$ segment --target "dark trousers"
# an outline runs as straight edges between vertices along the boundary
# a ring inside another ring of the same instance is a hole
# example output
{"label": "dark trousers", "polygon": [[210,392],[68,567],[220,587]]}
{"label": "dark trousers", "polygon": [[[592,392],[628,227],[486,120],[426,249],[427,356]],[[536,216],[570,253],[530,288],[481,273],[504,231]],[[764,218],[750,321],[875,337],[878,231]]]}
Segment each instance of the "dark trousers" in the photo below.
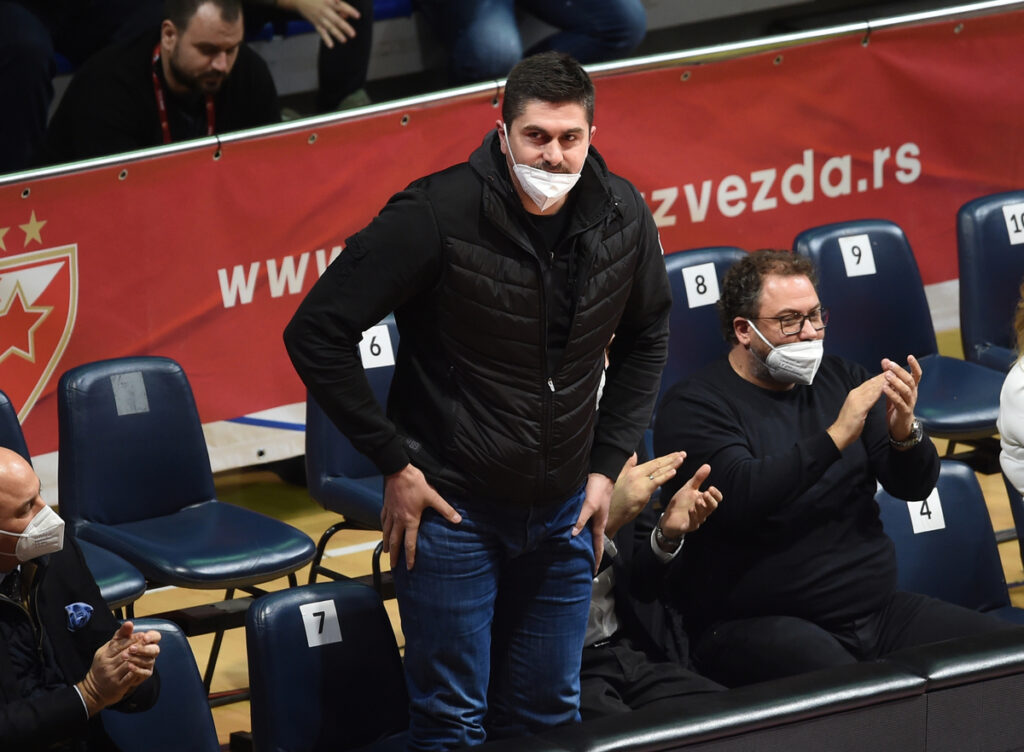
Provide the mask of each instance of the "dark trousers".
{"label": "dark trousers", "polygon": [[649,706],[662,701],[691,695],[724,690],[722,686],[673,662],[653,660],[628,639],[619,639],[598,646],[584,648],[580,672],[581,686],[580,714],[583,720],[621,713]]}
{"label": "dark trousers", "polygon": [[702,673],[727,686],[737,686],[810,671],[826,667],[877,659],[902,648],[1009,628],[1015,625],[991,615],[968,609],[918,594],[895,592],[881,609],[855,621],[826,628],[807,620],[789,616],[764,616],[722,622],[706,630],[697,641],[694,653],[695,665]]}
{"label": "dark trousers", "polygon": [[[331,49],[320,41],[317,65],[318,75],[318,88],[316,100],[317,112],[324,113],[335,110],[344,98],[365,86],[367,76],[372,43],[372,30],[374,17],[372,0],[346,0],[360,12],[360,19],[348,19],[357,35],[344,43],[336,41]],[[296,14],[255,6],[247,6],[245,12],[247,32],[254,32],[268,23],[278,25],[301,18]]]}

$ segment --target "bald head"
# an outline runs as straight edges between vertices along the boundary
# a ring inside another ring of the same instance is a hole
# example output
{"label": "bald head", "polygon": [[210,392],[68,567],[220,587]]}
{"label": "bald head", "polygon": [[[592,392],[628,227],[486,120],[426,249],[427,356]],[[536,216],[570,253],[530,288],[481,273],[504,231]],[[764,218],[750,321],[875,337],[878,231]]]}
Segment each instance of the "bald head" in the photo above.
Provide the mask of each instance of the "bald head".
{"label": "bald head", "polygon": [[[16,452],[0,447],[0,530],[20,534],[45,504],[40,495],[40,482],[30,464]],[[0,556],[0,572],[10,571],[18,562],[13,556],[18,539],[13,537],[0,535],[0,553],[12,554],[8,556]]]}

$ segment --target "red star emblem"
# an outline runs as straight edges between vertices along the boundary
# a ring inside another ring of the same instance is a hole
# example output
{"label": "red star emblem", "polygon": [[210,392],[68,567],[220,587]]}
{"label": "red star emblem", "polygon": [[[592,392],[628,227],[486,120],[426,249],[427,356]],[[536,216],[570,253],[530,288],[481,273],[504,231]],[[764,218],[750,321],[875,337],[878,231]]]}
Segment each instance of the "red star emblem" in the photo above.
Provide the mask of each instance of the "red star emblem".
{"label": "red star emblem", "polygon": [[42,306],[32,307],[26,306],[20,286],[16,286],[7,309],[0,312],[0,362],[13,353],[31,362],[35,360],[34,347],[34,331],[52,311],[52,306]]}

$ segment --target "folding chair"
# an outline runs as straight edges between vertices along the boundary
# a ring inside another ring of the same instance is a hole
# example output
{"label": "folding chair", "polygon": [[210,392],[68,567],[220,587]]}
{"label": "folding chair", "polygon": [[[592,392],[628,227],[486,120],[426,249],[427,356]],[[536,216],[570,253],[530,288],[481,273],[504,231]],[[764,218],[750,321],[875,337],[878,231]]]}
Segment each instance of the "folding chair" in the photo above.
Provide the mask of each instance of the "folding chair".
{"label": "folding chair", "polygon": [[252,738],[255,752],[277,751],[308,752],[348,750],[400,735],[408,727],[408,699],[400,656],[390,621],[379,596],[369,585],[345,580],[317,583],[268,594],[258,599],[247,614],[246,633],[251,693]]}
{"label": "folding chair", "polygon": [[[295,585],[295,571],[311,560],[315,546],[306,534],[280,521],[216,499],[208,453],[193,395],[183,369],[173,360],[157,357],[134,357],[101,361],[78,366],[62,375],[58,387],[59,452],[58,475],[62,514],[78,537],[116,553],[138,568],[150,583],[197,589],[226,589],[225,600],[230,602],[237,588],[257,596],[265,592],[256,585],[284,576]],[[208,630],[183,618],[180,623],[189,634],[216,632],[204,679],[208,691],[225,627],[233,623],[228,608],[205,621]],[[241,627],[242,615],[234,614],[235,623]],[[234,604],[240,612],[248,601]]]}
{"label": "folding chair", "polygon": [[[78,542],[85,557],[87,565],[100,590],[102,596],[110,610],[120,615],[122,608],[130,619],[133,615],[133,603],[146,591],[145,579],[139,571],[125,560],[113,553],[84,541]],[[27,461],[32,462],[16,413],[7,395],[0,391],[0,445],[18,453]]]}
{"label": "folding chair", "polygon": [[[311,396],[307,396],[306,427],[305,441],[307,482],[310,496],[324,508],[344,516],[343,520],[330,526],[320,538],[311,567],[309,582],[314,583],[319,574],[339,580],[341,574],[323,565],[322,561],[329,541],[338,532],[345,529],[381,530],[380,516],[383,505],[384,480],[379,470],[367,457],[356,450],[349,441],[334,425]],[[385,406],[393,373],[399,335],[393,318],[389,317],[364,334],[363,363],[373,393],[380,404]],[[379,593],[383,590],[380,560],[382,547],[379,543],[372,556],[373,583]]]}
{"label": "folding chair", "polygon": [[668,361],[663,372],[659,399],[669,387],[687,378],[704,365],[727,353],[730,347],[721,332],[716,304],[719,297],[721,279],[730,266],[747,255],[742,249],[731,247],[705,247],[673,253],[664,258],[672,292],[673,303],[670,315],[670,332]]}
{"label": "folding chair", "polygon": [[927,595],[968,608],[992,613],[1015,623],[1024,624],[1024,610],[1011,606],[998,549],[984,497],[974,471],[964,463],[943,459],[936,488],[926,500],[906,501],[897,499],[881,489],[875,494],[885,531],[894,541],[898,566],[898,581],[900,589]]}
{"label": "folding chair", "polygon": [[825,351],[860,363],[874,373],[880,372],[880,361],[885,356],[903,364],[908,353],[919,359],[923,372],[915,412],[929,436],[950,440],[946,457],[952,457],[958,441],[976,447],[976,452],[960,456],[984,473],[998,472],[998,442],[994,439],[1003,375],[972,362],[939,355],[929,308],[914,255],[904,233],[896,224],[882,220],[861,220],[827,225],[803,231],[794,242],[795,251],[812,259],[819,273],[819,297],[832,314],[825,338]]}
{"label": "folding chair", "polygon": [[160,651],[156,664],[160,682],[159,696],[153,707],[138,713],[123,713],[109,709],[101,711],[105,730],[123,752],[219,752],[220,746],[210,707],[191,647],[181,629],[172,622],[160,619],[139,619],[134,621],[136,631],[155,630],[161,632]]}
{"label": "folding chair", "polygon": [[957,231],[961,341],[966,359],[1006,373],[1016,357],[1016,340],[1013,322],[1021,283],[1024,278],[1024,191],[1013,191],[980,197],[963,205],[957,213]]}

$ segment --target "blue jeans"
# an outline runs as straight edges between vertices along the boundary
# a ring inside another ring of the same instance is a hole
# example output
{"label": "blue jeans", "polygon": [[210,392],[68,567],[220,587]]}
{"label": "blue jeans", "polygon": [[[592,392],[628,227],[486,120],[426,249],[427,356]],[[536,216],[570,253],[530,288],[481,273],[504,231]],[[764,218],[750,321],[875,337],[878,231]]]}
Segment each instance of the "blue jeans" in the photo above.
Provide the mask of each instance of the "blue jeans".
{"label": "blue jeans", "polygon": [[519,5],[543,21],[557,28],[558,32],[536,44],[526,55],[549,50],[565,51],[583,64],[626,57],[642,40],[646,31],[646,15],[641,0],[418,0],[418,7],[449,53],[450,74],[455,84],[503,78],[524,55],[523,45],[515,19],[515,6]]}
{"label": "blue jeans", "polygon": [[579,719],[579,671],[589,607],[594,558],[589,526],[575,538],[570,534],[583,502],[582,490],[564,503],[541,508],[495,508],[485,501],[446,499],[462,514],[462,522],[454,526],[429,509],[423,516],[418,533],[415,569],[407,572],[403,558],[393,572],[406,644],[405,668],[410,698],[410,750],[441,750],[482,743],[485,739],[519,735]]}

